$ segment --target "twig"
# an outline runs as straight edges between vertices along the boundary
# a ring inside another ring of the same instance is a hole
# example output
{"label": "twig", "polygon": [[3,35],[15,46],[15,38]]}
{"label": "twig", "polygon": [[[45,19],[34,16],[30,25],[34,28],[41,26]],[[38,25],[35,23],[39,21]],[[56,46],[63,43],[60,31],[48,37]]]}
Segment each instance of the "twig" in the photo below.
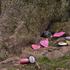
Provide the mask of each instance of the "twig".
{"label": "twig", "polygon": [[36,65],[39,70],[41,69],[39,64],[36,62]]}

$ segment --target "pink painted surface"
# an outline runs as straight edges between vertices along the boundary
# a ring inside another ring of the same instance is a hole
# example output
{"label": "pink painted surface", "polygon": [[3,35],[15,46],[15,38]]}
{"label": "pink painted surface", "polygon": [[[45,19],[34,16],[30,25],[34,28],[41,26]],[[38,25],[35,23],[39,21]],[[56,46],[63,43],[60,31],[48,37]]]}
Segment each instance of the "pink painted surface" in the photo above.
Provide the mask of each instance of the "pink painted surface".
{"label": "pink painted surface", "polygon": [[54,37],[60,37],[64,35],[66,33],[64,32],[57,32],[59,33],[55,33],[51,36]]}
{"label": "pink painted surface", "polygon": [[36,44],[32,44],[32,48],[35,50],[39,49],[41,46]]}
{"label": "pink painted surface", "polygon": [[43,39],[45,40],[41,40],[40,43],[43,47],[48,47],[49,42],[48,39]]}

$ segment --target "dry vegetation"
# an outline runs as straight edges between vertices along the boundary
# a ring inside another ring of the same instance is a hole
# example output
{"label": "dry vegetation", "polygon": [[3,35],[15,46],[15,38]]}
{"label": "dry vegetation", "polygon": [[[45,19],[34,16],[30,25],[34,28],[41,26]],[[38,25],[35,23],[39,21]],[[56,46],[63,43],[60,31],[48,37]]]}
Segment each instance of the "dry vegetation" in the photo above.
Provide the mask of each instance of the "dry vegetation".
{"label": "dry vegetation", "polygon": [[[40,38],[40,34],[46,29],[50,30],[51,31],[60,31],[61,29],[70,35],[70,6],[69,8],[70,4],[70,0],[0,0],[0,61],[2,61],[8,58],[13,55],[14,57],[14,55],[18,55],[19,56],[22,52],[22,48],[24,52],[24,47],[31,46],[31,44],[37,42]],[[55,70],[57,67],[61,67],[62,66],[58,66],[61,64],[62,65],[65,63],[63,62],[67,63],[70,61],[67,55],[67,58],[63,58],[60,62],[58,61],[60,60],[56,61],[56,65],[52,62],[53,63],[49,62],[53,65],[49,66],[49,69],[46,70]],[[25,68],[24,70],[29,70],[28,68],[32,69],[34,70],[33,66],[29,65],[30,66],[25,66]],[[13,67],[9,68],[8,70],[17,70],[16,67],[13,69]],[[18,69],[21,70],[23,70],[24,67],[24,66],[20,66],[18,67],[22,69]],[[62,60],[63,60],[65,61],[61,62]],[[8,67],[7,63],[6,66],[7,67]],[[44,64],[47,66],[49,65]],[[59,65],[57,65],[58,63]],[[44,65],[43,67],[45,67]],[[45,70],[47,69],[43,69]],[[65,68],[65,65],[64,66]],[[69,68],[70,70],[70,67]]]}

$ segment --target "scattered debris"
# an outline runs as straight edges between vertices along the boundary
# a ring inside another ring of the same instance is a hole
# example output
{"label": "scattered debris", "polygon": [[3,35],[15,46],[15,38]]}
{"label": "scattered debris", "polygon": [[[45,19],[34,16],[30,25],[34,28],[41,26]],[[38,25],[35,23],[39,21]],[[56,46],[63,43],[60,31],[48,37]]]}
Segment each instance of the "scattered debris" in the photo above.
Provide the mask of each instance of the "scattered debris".
{"label": "scattered debris", "polygon": [[66,42],[58,42],[58,46],[67,46],[69,44]]}
{"label": "scattered debris", "polygon": [[36,61],[34,56],[30,56],[29,59],[30,63],[35,63]]}
{"label": "scattered debris", "polygon": [[32,49],[36,50],[40,48],[41,46],[37,44],[32,44]]}
{"label": "scattered debris", "polygon": [[25,64],[32,63],[32,64],[36,62],[35,57],[33,56],[29,56],[31,57],[25,58],[20,59],[20,64]]}
{"label": "scattered debris", "polygon": [[36,60],[34,56],[30,56],[25,58],[20,59],[19,63],[22,64],[30,64],[28,63],[34,64],[34,62],[36,66],[39,70],[40,68],[40,67],[38,63],[37,64]]}
{"label": "scattered debris", "polygon": [[48,39],[48,38],[45,39],[40,41],[40,45],[44,47],[48,47],[49,42]]}
{"label": "scattered debris", "polygon": [[64,38],[67,40],[70,40],[70,36]]}
{"label": "scattered debris", "polygon": [[42,37],[47,38],[45,37],[50,37],[52,35],[51,32],[47,31],[44,31],[41,36]]}
{"label": "scattered debris", "polygon": [[66,33],[62,31],[63,32],[58,32],[53,34],[52,37],[60,37],[64,35]]}
{"label": "scattered debris", "polygon": [[[46,48],[50,46],[54,46],[54,47],[58,46],[58,47],[70,45],[70,36],[63,36],[67,33],[63,32],[65,31],[57,32],[53,34],[52,33],[48,31],[44,31],[41,36],[42,37],[44,38],[41,40],[40,40],[39,44],[32,44],[32,48],[35,50],[36,50],[42,47]],[[56,38],[56,39],[55,40],[55,38]]]}
{"label": "scattered debris", "polygon": [[21,59],[20,60],[20,64],[28,64],[29,63],[29,59],[27,58],[23,58]]}

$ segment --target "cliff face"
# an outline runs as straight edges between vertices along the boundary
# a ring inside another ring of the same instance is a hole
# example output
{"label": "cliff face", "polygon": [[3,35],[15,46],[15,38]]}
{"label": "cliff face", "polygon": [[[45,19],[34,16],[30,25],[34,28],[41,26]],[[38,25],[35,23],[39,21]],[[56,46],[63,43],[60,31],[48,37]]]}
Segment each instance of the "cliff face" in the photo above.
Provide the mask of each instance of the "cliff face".
{"label": "cliff face", "polygon": [[[70,22],[69,24],[70,12],[69,14],[70,10],[70,0],[1,0],[1,4],[0,4],[1,6],[0,11],[1,9],[0,22],[0,35],[2,39],[11,38],[9,39],[13,38],[13,42],[11,41],[12,43],[10,44],[15,44],[15,42],[18,43],[29,43],[30,41],[35,42],[36,39],[39,38],[41,32],[42,32],[46,29],[48,29],[52,31],[60,31],[58,30],[63,29],[65,31],[70,32]],[[8,43],[7,40],[6,42]]]}

